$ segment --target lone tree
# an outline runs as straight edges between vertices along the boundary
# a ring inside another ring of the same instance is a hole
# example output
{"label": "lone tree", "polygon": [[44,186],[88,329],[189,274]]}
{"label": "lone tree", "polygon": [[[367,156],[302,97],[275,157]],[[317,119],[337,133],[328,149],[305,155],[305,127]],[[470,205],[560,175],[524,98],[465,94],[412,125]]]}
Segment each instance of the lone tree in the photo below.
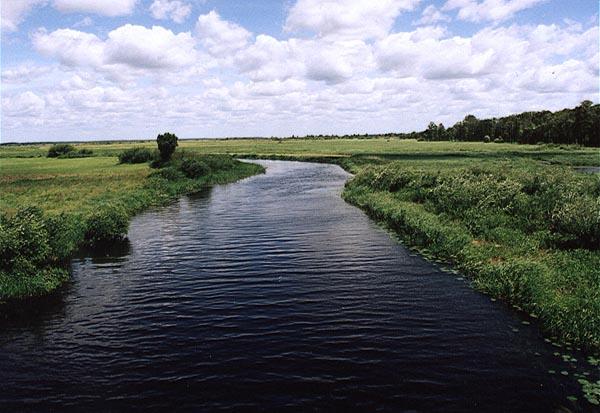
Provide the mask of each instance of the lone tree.
{"label": "lone tree", "polygon": [[176,148],[178,145],[178,139],[176,135],[168,132],[163,134],[159,134],[157,137],[157,141],[158,149],[160,153],[160,157],[163,162],[169,161]]}

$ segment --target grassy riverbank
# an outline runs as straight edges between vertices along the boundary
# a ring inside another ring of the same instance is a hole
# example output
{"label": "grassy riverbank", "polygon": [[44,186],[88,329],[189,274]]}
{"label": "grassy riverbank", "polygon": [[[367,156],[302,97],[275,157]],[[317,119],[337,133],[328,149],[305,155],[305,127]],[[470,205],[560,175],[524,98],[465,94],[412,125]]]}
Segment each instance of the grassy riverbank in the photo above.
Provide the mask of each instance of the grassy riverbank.
{"label": "grassy riverbank", "polygon": [[[600,184],[597,176],[574,173],[572,166],[587,165],[600,166],[600,155],[597,149],[574,146],[463,142],[423,142],[382,137],[365,139],[264,139],[180,141],[179,148],[194,154],[228,154],[241,157],[304,160],[336,163],[357,175],[344,190],[344,198],[395,230],[406,244],[420,249],[425,255],[451,263],[472,278],[476,287],[539,318],[542,328],[565,343],[595,349],[600,349],[600,301],[599,208]],[[254,166],[239,166],[235,171],[203,181],[179,180],[173,182],[147,177],[150,171],[146,165],[116,165],[115,155],[132,146],[153,147],[153,141],[139,143],[121,142],[75,144],[76,150],[92,150],[94,157],[78,159],[44,159],[49,145],[2,146],[0,152],[2,166],[0,211],[11,214],[29,203],[37,204],[49,215],[64,213],[70,216],[87,217],[102,203],[123,203],[128,217],[149,205],[163,202],[207,184],[232,180],[257,172]]]}
{"label": "grassy riverbank", "polygon": [[65,264],[72,253],[82,246],[115,241],[125,235],[130,217],[151,206],[165,204],[183,194],[196,192],[210,185],[230,182],[262,172],[263,168],[257,165],[239,162],[225,156],[213,158],[211,171],[196,179],[191,179],[171,169],[156,171],[149,168],[147,164],[117,164],[117,157],[98,157],[67,159],[43,158],[6,158],[1,160],[0,189],[2,196],[0,200],[0,253],[2,260],[0,271],[0,301],[42,295],[51,292],[63,283],[68,277]]}
{"label": "grassy riverbank", "polygon": [[589,348],[600,348],[600,223],[600,183],[595,176],[579,174],[557,166],[546,166],[523,161],[488,162],[473,164],[395,162],[364,168],[347,185],[343,195],[345,199],[363,209],[374,218],[387,224],[406,244],[416,247],[426,255],[449,263],[472,278],[476,287],[529,313],[540,321],[547,333],[560,338],[562,342]]}

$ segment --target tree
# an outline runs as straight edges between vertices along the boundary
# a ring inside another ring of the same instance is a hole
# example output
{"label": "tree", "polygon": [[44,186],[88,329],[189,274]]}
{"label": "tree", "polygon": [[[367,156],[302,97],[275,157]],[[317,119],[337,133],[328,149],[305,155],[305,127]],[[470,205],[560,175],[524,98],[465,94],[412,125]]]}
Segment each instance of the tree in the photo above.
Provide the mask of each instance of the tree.
{"label": "tree", "polygon": [[437,136],[437,130],[438,128],[435,122],[430,122],[426,131],[425,132],[425,140],[429,141],[433,141],[436,140]]}
{"label": "tree", "polygon": [[448,140],[448,135],[443,123],[439,123],[439,124],[437,127],[437,140],[440,141]]}
{"label": "tree", "polygon": [[178,145],[178,139],[176,135],[166,132],[168,133],[160,134],[157,137],[157,141],[158,149],[160,153],[160,157],[163,162],[169,161],[176,148]]}

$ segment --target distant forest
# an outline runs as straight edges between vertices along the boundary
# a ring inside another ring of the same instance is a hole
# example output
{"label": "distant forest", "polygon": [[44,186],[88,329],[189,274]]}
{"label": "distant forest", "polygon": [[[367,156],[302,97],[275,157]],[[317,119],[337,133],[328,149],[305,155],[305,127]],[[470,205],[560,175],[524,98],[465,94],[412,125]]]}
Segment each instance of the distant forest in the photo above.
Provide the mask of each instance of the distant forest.
{"label": "distant forest", "polygon": [[453,140],[460,141],[500,141],[527,144],[545,143],[568,144],[577,144],[587,146],[600,147],[600,105],[595,105],[590,101],[586,100],[573,109],[564,109],[556,112],[544,111],[523,113],[499,118],[485,119],[478,119],[472,115],[468,115],[461,121],[446,129],[442,123],[438,124],[431,122],[425,131],[409,134],[411,137],[428,141]]}
{"label": "distant forest", "polygon": [[[554,112],[549,111],[527,112],[499,118],[483,119],[478,119],[473,115],[468,115],[461,121],[452,126],[447,128],[441,123],[431,122],[426,130],[420,132],[402,133],[392,133],[381,135],[362,135],[362,137],[388,136],[404,139],[416,139],[426,141],[468,141],[491,142],[506,142],[526,144],[548,143],[561,144],[575,144],[586,146],[600,147],[600,105],[587,100],[572,109],[565,109]],[[329,136],[318,136],[310,135],[306,138],[329,138]],[[361,135],[348,135],[344,137],[361,137]]]}

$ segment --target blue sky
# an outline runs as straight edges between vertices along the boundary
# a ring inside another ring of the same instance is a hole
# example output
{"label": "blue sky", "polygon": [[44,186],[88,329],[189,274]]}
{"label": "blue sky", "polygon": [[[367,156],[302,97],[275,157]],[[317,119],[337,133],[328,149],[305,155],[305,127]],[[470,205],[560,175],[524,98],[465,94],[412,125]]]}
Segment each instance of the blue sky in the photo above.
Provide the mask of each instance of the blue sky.
{"label": "blue sky", "polygon": [[499,116],[524,110],[557,109],[588,99],[598,102],[598,2],[591,0],[569,2],[555,0],[381,0],[372,3],[361,0],[261,0],[257,1],[207,0],[10,0],[2,2],[2,121],[1,142],[27,141],[149,138],[167,129],[185,138],[232,136],[280,136],[328,133],[371,133],[425,129],[430,119],[450,125],[471,112],[477,116]]}

